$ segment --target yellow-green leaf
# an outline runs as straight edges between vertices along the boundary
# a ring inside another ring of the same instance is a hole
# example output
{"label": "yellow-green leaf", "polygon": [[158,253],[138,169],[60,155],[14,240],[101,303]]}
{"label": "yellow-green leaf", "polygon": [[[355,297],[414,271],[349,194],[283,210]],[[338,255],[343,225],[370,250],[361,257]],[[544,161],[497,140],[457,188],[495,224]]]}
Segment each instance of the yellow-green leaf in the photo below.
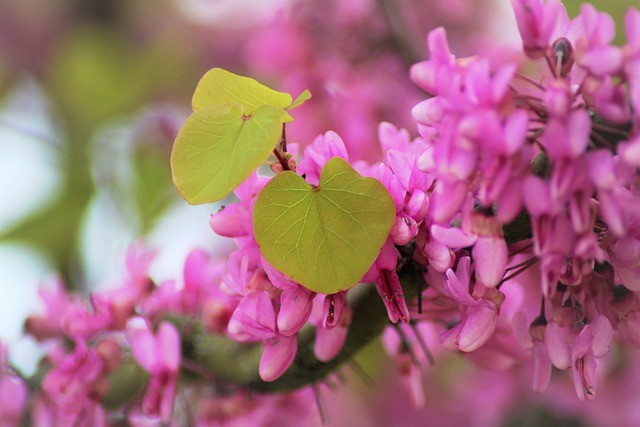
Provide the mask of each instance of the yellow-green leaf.
{"label": "yellow-green leaf", "polygon": [[290,94],[276,91],[248,77],[240,76],[220,68],[213,68],[206,73],[199,82],[192,99],[192,107],[194,111],[211,106],[229,103],[239,103],[245,105],[245,113],[251,113],[259,107],[267,105],[276,106],[284,109],[292,104],[292,98]]}
{"label": "yellow-green leaf", "polygon": [[305,102],[309,100],[312,96],[309,90],[305,89],[296,99],[292,104],[286,107],[287,110],[295,108],[301,105]]}
{"label": "yellow-green leaf", "polygon": [[377,179],[361,177],[343,158],[333,157],[322,170],[319,186],[315,187],[308,184],[294,172],[286,171],[274,177],[260,193],[254,207],[253,221],[255,237],[266,260],[277,269],[309,289],[321,293],[333,293],[353,287],[368,270],[377,257],[388,236],[395,219],[395,205],[386,188]]}
{"label": "yellow-green leaf", "polygon": [[226,196],[240,184],[258,167],[264,162],[280,139],[283,123],[290,116],[280,107],[267,105],[248,112],[243,104],[224,104],[200,108],[187,119],[176,138],[171,155],[171,164],[173,181],[180,194],[189,202],[193,204],[207,203],[219,200]]}

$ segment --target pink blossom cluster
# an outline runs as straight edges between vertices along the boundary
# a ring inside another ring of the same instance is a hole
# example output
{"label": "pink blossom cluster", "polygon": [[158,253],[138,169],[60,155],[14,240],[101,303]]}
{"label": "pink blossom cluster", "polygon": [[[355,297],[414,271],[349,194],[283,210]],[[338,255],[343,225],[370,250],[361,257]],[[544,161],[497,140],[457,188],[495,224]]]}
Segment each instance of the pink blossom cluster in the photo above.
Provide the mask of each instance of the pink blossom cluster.
{"label": "pink blossom cluster", "polygon": [[[261,300],[266,294],[256,292],[252,298],[243,299],[222,290],[238,272],[227,270],[227,263],[199,250],[191,251],[185,262],[183,279],[155,284],[147,273],[156,254],[138,243],[128,250],[125,262],[127,274],[122,283],[110,290],[92,293],[88,301],[66,291],[62,282],[55,281],[42,288],[40,294],[44,306],[41,313],[27,318],[25,332],[45,344],[48,353],[41,363],[42,378],[38,389],[28,392],[25,381],[9,365],[4,346],[0,354],[0,420],[5,426],[18,426],[27,419],[32,425],[57,427],[72,426],[109,426],[124,419],[133,426],[183,425],[181,420],[192,419],[200,426],[242,425],[267,416],[268,408],[274,405],[285,405],[292,409],[285,417],[272,413],[273,423],[293,423],[293,417],[305,417],[312,405],[313,397],[309,389],[269,396],[244,391],[227,397],[218,396],[217,376],[189,355],[185,355],[183,340],[196,337],[195,326],[205,334],[224,334],[242,341],[242,332],[234,332],[234,324],[262,309]],[[281,350],[273,333],[271,339],[265,338],[264,369],[279,369]],[[196,404],[180,405],[179,394],[193,397]],[[257,329],[274,329],[276,325],[256,325]],[[265,331],[254,334],[268,336]],[[268,345],[274,348],[269,354]]]}
{"label": "pink blossom cluster", "polygon": [[[40,391],[32,396],[33,404],[30,416],[33,423],[41,426],[109,425],[108,411],[103,404],[111,388],[111,376],[132,359],[149,375],[148,386],[143,398],[126,409],[132,421],[139,412],[150,419],[170,421],[173,410],[173,402],[180,365],[180,334],[174,325],[161,319],[156,307],[165,289],[173,286],[172,282],[156,287],[147,272],[154,255],[138,244],[132,247],[126,257],[127,274],[121,285],[111,290],[91,294],[89,301],[68,293],[58,280],[39,291],[44,307],[42,314],[30,316],[25,323],[26,333],[47,344],[48,352],[43,363],[46,367]],[[193,269],[195,253],[186,268]],[[171,300],[181,307],[182,301]]]}
{"label": "pink blossom cluster", "polygon": [[[598,360],[608,353],[614,330],[628,344],[637,345],[637,296],[640,241],[636,230],[640,212],[640,202],[637,173],[640,138],[640,53],[639,47],[640,10],[630,9],[625,18],[627,43],[621,47],[610,45],[615,33],[612,17],[586,4],[572,21],[559,1],[512,0],[523,43],[522,63],[504,62],[496,65],[481,57],[456,58],[449,50],[444,29],[433,30],[428,37],[431,58],[412,67],[411,78],[432,97],[418,104],[412,112],[427,147],[417,158],[417,169],[436,177],[428,192],[429,207],[422,236],[416,237],[425,271],[428,288],[422,295],[422,312],[413,317],[441,324],[443,346],[461,351],[482,366],[502,369],[532,358],[534,390],[543,391],[548,385],[552,367],[572,371],[579,399],[594,399]],[[428,251],[434,241],[452,250],[450,265],[430,261]],[[534,70],[531,75],[522,74],[519,69]]]}

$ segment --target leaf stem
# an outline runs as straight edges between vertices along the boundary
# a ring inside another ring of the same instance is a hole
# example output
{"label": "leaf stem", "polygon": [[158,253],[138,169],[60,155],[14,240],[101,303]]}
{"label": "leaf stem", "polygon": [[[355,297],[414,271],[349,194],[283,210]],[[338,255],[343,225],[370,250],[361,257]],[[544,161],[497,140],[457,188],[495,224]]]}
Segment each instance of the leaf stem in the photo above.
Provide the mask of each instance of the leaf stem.
{"label": "leaf stem", "polygon": [[280,140],[277,147],[273,151],[274,155],[278,160],[281,166],[283,171],[287,170],[291,170],[291,169],[287,160],[283,153],[287,153],[286,132],[286,125],[284,122],[282,125],[282,132]]}
{"label": "leaf stem", "polygon": [[275,156],[278,160],[283,170],[291,170],[291,169],[288,164],[288,163],[282,156],[278,149],[274,149],[273,152]]}

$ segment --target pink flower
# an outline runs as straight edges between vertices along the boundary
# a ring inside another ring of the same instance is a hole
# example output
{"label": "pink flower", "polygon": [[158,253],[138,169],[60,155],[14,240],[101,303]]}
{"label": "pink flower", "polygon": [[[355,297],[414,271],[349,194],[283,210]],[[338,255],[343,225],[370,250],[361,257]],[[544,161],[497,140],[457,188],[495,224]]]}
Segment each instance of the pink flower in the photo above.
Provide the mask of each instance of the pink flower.
{"label": "pink flower", "polygon": [[213,231],[221,236],[237,238],[249,237],[253,239],[252,210],[256,197],[269,180],[267,177],[260,176],[256,173],[252,173],[244,182],[233,191],[237,198],[238,196],[239,202],[230,205],[222,208],[219,212],[210,216],[209,224]]}
{"label": "pink flower", "polygon": [[274,268],[263,257],[261,263],[266,274],[273,286],[282,290],[279,296],[274,297],[277,303],[279,299],[279,309],[277,315],[277,328],[282,335],[292,335],[298,332],[304,325],[307,321],[311,313],[314,298],[316,293],[305,288]]}
{"label": "pink flower", "polygon": [[584,152],[588,143],[591,126],[591,120],[586,110],[575,110],[564,120],[557,118],[552,118],[548,124],[543,137],[542,141],[550,157],[555,160],[576,158]]}
{"label": "pink flower", "polygon": [[[324,362],[328,362],[338,355],[346,340],[354,310],[348,306],[344,306],[333,318],[331,328],[324,325],[317,326],[314,347],[314,353],[317,359]],[[323,318],[323,324],[327,319]]]}
{"label": "pink flower", "polygon": [[263,340],[264,347],[259,366],[259,373],[262,380],[268,382],[273,381],[280,377],[289,367],[295,358],[297,351],[297,335],[287,336],[280,335]]}
{"label": "pink flower", "polygon": [[455,228],[447,228],[436,225],[431,225],[431,237],[441,243],[453,249],[457,249],[472,246],[472,255],[478,278],[483,285],[489,287],[495,287],[503,277],[506,269],[508,258],[507,246],[503,236],[501,225],[495,217],[490,217],[478,212],[466,216],[463,222],[463,229]]}
{"label": "pink flower", "polygon": [[292,335],[298,332],[306,323],[311,313],[315,293],[301,286],[297,287],[298,288],[285,290],[280,294],[280,307],[277,318],[277,328],[282,335]]}
{"label": "pink flower", "polygon": [[596,386],[595,372],[598,365],[598,359],[606,355],[609,351],[609,347],[612,335],[612,328],[608,319],[602,315],[598,315],[593,321],[585,326],[571,344],[571,356],[573,364],[573,371],[574,383],[577,395],[580,400],[592,400],[595,398]]}
{"label": "pink flower", "polygon": [[618,286],[614,294],[614,298],[610,303],[611,310],[616,316],[615,328],[627,344],[628,343],[636,347],[640,347],[640,297],[636,292],[632,292],[623,286]]}
{"label": "pink flower", "polygon": [[341,316],[342,311],[346,306],[346,297],[347,291],[342,291],[337,293],[326,295],[323,301],[323,311],[322,324],[323,328],[328,330],[331,329],[337,325]]}
{"label": "pink flower", "polygon": [[585,325],[577,324],[573,327],[573,311],[568,308],[555,308],[553,318],[547,326],[545,333],[545,343],[553,365],[560,369],[567,370],[572,369],[576,394],[580,400],[592,400],[595,396],[596,381],[595,372],[598,365],[598,359],[608,354],[612,333],[612,328],[608,319],[604,315],[599,315],[591,322]]}
{"label": "pink flower", "polygon": [[551,378],[552,364],[544,341],[544,337],[546,328],[546,320],[538,318],[530,325],[527,325],[525,316],[523,312],[517,312],[513,318],[513,328],[520,344],[526,349],[530,351],[533,359],[533,390],[536,392],[542,392],[547,389]]}
{"label": "pink flower", "polygon": [[511,0],[523,42],[524,51],[530,58],[537,58],[546,54],[547,49],[552,41],[552,37],[558,27],[566,26],[569,19],[562,3],[556,0],[551,0],[544,3],[540,0]]}
{"label": "pink flower", "polygon": [[143,401],[142,406],[143,413],[149,418],[157,418],[164,422],[171,420],[173,409],[181,357],[180,336],[175,326],[168,322],[162,322],[159,326],[156,334],[152,333],[148,322],[141,317],[131,318],[127,326],[127,339],[131,347],[133,355],[137,363],[146,371],[151,374]]}
{"label": "pink flower", "polygon": [[390,237],[385,243],[378,257],[367,273],[362,278],[361,282],[375,282],[376,288],[387,310],[387,313],[391,322],[395,323],[401,320],[406,323],[410,321],[410,315],[396,270],[398,253]]}
{"label": "pink flower", "polygon": [[148,274],[150,266],[156,255],[155,251],[147,249],[142,242],[137,242],[128,248],[125,259],[125,265],[127,274],[125,278],[125,285],[132,290],[134,296],[134,300],[138,300],[152,291],[153,283]]}
{"label": "pink flower", "polygon": [[44,378],[42,384],[42,389],[47,395],[49,403],[43,410],[56,426],[89,426],[105,424],[105,413],[101,405],[101,400],[110,386],[108,376],[119,364],[120,358],[120,348],[114,341],[104,340],[94,348],[88,348],[83,342],[77,342],[73,351],[65,355],[60,347],[49,356],[53,366]]}
{"label": "pink flower", "polygon": [[7,358],[7,347],[0,341],[0,425],[3,427],[16,427],[20,425],[20,421],[27,403],[28,393],[27,385],[9,366]]}
{"label": "pink flower", "polygon": [[45,287],[38,290],[38,294],[44,305],[44,314],[29,316],[25,322],[25,331],[39,340],[42,340],[63,335],[63,320],[71,311],[81,308],[80,302],[75,300],[66,290],[63,283],[59,280],[55,280]]}
{"label": "pink flower", "polygon": [[604,76],[613,74],[621,69],[623,65],[623,53],[621,49],[617,47],[609,45],[615,36],[615,24],[612,17],[606,13],[597,11],[591,4],[582,4],[580,11],[579,19],[582,26],[582,30],[575,43],[576,55],[577,63],[597,76]]}
{"label": "pink flower", "polygon": [[195,249],[189,253],[185,261],[183,271],[183,284],[182,288],[176,291],[177,294],[173,296],[173,301],[170,307],[176,311],[185,314],[195,314],[199,313],[206,298],[220,293],[218,288],[223,271],[226,269],[226,265],[213,259],[208,253],[200,249]]}
{"label": "pink flower", "polygon": [[230,335],[238,340],[243,341],[259,339],[268,339],[272,338],[277,334],[276,323],[276,316],[272,301],[269,295],[266,291],[256,291],[247,295],[241,300],[229,321],[228,327],[228,331]]}
{"label": "pink flower", "polygon": [[439,27],[429,32],[427,41],[431,57],[431,61],[424,61],[417,64],[413,65],[410,71],[411,78],[417,85],[430,94],[436,94],[443,89],[443,84],[449,83],[449,76],[447,75],[455,65],[455,58],[451,53],[449,48],[445,28]]}
{"label": "pink flower", "polygon": [[627,234],[612,242],[610,247],[607,248],[610,258],[611,263],[613,266],[616,274],[623,285],[630,290],[636,292],[640,291],[640,217],[632,217],[627,225],[626,232]]}
{"label": "pink flower", "polygon": [[489,340],[495,331],[499,313],[499,308],[505,296],[493,288],[475,287],[472,292],[469,287],[470,281],[470,257],[464,257],[459,260],[455,274],[452,269],[447,270],[446,290],[452,298],[462,306],[462,320],[451,329],[443,334],[443,341],[446,347],[452,344],[460,350],[466,352],[471,352],[479,348]]}
{"label": "pink flower", "polygon": [[302,160],[297,166],[297,172],[302,175],[304,174],[306,181],[316,186],[319,182],[321,170],[331,157],[341,157],[348,161],[350,160],[344,143],[339,135],[331,130],[322,135],[318,136],[304,151]]}

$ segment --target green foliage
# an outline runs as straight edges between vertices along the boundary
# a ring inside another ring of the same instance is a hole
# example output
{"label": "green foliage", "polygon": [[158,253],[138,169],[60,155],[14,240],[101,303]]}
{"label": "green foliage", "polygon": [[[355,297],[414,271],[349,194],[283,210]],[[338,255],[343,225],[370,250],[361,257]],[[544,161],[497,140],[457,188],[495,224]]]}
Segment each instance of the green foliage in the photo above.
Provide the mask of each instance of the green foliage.
{"label": "green foliage", "polygon": [[280,139],[283,124],[293,120],[286,110],[300,105],[312,95],[306,90],[292,104],[292,98],[289,94],[275,91],[250,78],[237,75],[215,67],[204,75],[197,87],[192,102],[194,113],[187,119],[175,141],[171,158],[173,181],[180,194],[192,204],[214,202],[226,196],[248,177],[250,173],[265,161]]}
{"label": "green foliage", "polygon": [[357,284],[375,260],[387,238],[395,218],[395,205],[386,188],[376,179],[362,177],[342,158],[334,157],[326,165],[322,172],[319,185],[315,187],[306,183],[303,178],[292,172],[284,172],[273,178],[261,192],[255,204],[253,220],[255,236],[264,257],[277,269],[309,289],[328,294],[347,289]]}
{"label": "green foliage", "polygon": [[291,105],[285,108],[287,109],[291,109],[303,104],[305,102],[310,99],[312,95],[311,94],[309,90],[307,89],[302,92]]}
{"label": "green foliage", "polygon": [[229,103],[239,103],[245,105],[245,111],[250,114],[259,107],[267,105],[277,106],[283,109],[289,106],[293,102],[290,94],[276,91],[267,87],[248,77],[240,76],[219,68],[214,68],[207,72],[198,83],[192,101],[192,107],[194,111],[210,106],[214,106]]}

